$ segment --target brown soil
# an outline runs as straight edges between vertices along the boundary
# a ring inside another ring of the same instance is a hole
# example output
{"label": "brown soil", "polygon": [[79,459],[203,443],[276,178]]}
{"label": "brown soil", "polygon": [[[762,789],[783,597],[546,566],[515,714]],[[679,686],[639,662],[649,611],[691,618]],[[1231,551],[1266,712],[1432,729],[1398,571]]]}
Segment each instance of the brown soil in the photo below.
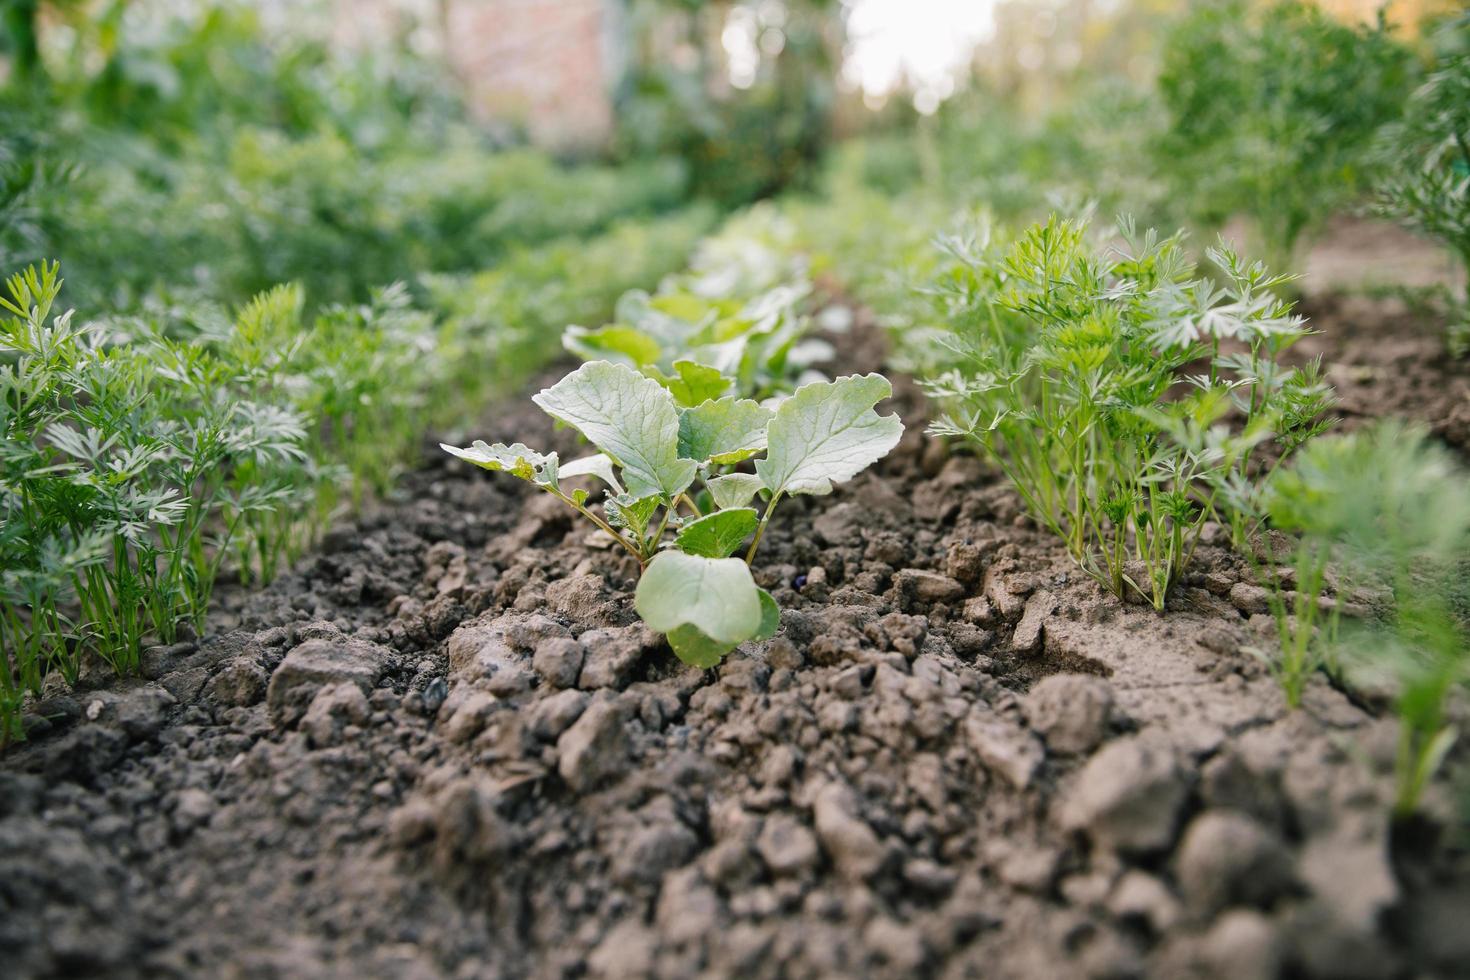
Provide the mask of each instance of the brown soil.
{"label": "brown soil", "polygon": [[1463,296],[1463,274],[1451,253],[1388,222],[1343,217],[1333,221],[1304,263],[1302,310],[1320,333],[1298,346],[1306,356],[1321,356],[1329,382],[1337,389],[1341,401],[1337,411],[1348,429],[1376,417],[1395,416],[1419,422],[1448,444],[1470,458],[1470,360],[1451,358],[1447,346],[1448,325],[1443,317],[1417,308],[1410,295],[1415,290],[1443,290]]}
{"label": "brown soil", "polygon": [[1307,300],[1303,309],[1319,333],[1299,344],[1302,353],[1322,357],[1327,380],[1336,388],[1340,400],[1336,412],[1349,428],[1378,417],[1395,416],[1420,422],[1440,439],[1470,459],[1470,359],[1450,357],[1446,344],[1446,324],[1417,314],[1401,299],[1338,295]]}
{"label": "brown soil", "polygon": [[[429,453],[399,500],[335,532],[322,550],[263,593],[227,593],[206,638],[147,653],[145,681],[105,679],[38,704],[33,739],[0,759],[0,942],[7,976],[232,977],[1452,977],[1470,965],[1470,866],[1444,785],[1432,789],[1426,818],[1409,828],[1389,824],[1395,726],[1319,679],[1294,713],[1249,647],[1272,642],[1262,596],[1226,549],[1208,543],[1166,616],[1107,598],[1021,515],[1015,495],[981,465],[924,438],[918,396],[902,381],[895,401],[910,430],[891,458],[831,496],[783,503],[757,567],[783,608],[782,631],[706,672],[680,666],[630,608],[636,568],[525,486]],[[571,447],[532,407],[519,403],[489,416],[484,436]],[[1363,411],[1393,385],[1404,411],[1444,418],[1406,386],[1424,360],[1391,370],[1365,346],[1363,365],[1385,368]],[[869,370],[882,362],[869,330],[844,367]]]}

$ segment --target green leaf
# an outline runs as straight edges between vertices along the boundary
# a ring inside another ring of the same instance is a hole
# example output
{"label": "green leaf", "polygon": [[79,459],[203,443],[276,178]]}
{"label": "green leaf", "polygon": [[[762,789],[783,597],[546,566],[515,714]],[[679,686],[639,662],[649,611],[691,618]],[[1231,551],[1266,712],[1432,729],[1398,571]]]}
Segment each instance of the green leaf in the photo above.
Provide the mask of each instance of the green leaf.
{"label": "green leaf", "polygon": [[689,625],[716,644],[735,645],[757,636],[762,624],[762,610],[757,587],[746,564],[737,558],[715,559],[666,550],[651,561],[639,582],[635,594],[635,609],[653,630],[669,635]]}
{"label": "green leaf", "polygon": [[675,376],[662,379],[680,407],[697,406],[708,400],[721,398],[734,383],[716,368],[685,359],[673,363]]}
{"label": "green leaf", "polygon": [[757,512],[751,508],[736,508],[721,511],[702,517],[684,526],[677,536],[675,543],[680,550],[688,554],[711,558],[726,558],[733,554],[754,531],[759,522]]}
{"label": "green leaf", "polygon": [[663,293],[653,298],[650,305],[655,309],[688,322],[697,322],[726,312],[735,305],[731,300],[714,300],[682,289],[674,292]]}
{"label": "green leaf", "polygon": [[616,476],[612,459],[604,453],[598,453],[564,464],[559,471],[559,478],[568,478],[586,475],[596,476],[610,486],[615,493],[621,494],[625,491]]}
{"label": "green leaf", "polygon": [[590,441],[621,466],[628,494],[640,497],[656,492],[671,497],[689,487],[697,471],[697,461],[678,458],[679,418],[671,395],[658,383],[625,366],[596,360],[580,367],[553,386],[532,397],[534,402],[550,415],[577,428]]}
{"label": "green leaf", "polygon": [[615,318],[619,324],[628,325],[657,341],[664,348],[676,351],[686,349],[705,328],[705,323],[713,319],[715,311],[702,307],[689,310],[687,317],[684,310],[667,309],[666,296],[652,297],[642,290],[634,290],[620,296],[615,308]]}
{"label": "green leaf", "polygon": [[557,454],[542,455],[519,443],[508,446],[502,443],[491,445],[477,439],[469,449],[455,447],[441,443],[440,448],[454,456],[491,471],[506,472],[520,478],[551,489],[558,489],[558,463]]}
{"label": "green leaf", "polygon": [[760,478],[752,474],[740,473],[732,473],[709,480],[706,486],[716,506],[720,509],[740,508],[745,507],[764,486]]}
{"label": "green leaf", "polygon": [[724,656],[737,647],[739,643],[722,643],[711,639],[693,625],[683,625],[665,635],[677,657],[684,663],[703,669],[710,669],[718,666]]}
{"label": "green leaf", "polygon": [[769,448],[766,457],[754,465],[765,486],[775,493],[830,494],[833,483],[846,481],[888,453],[898,443],[904,428],[897,415],[879,416],[872,407],[893,392],[890,383],[880,375],[870,374],[805,385],[780,405],[768,427]]}
{"label": "green leaf", "polygon": [[613,324],[595,329],[590,329],[578,326],[568,326],[563,334],[562,342],[565,349],[587,361],[608,360],[633,366],[656,364],[662,355],[660,344],[653,338],[633,327],[619,324]]}
{"label": "green leaf", "polygon": [[766,447],[766,427],[772,416],[770,411],[752,400],[726,397],[708,401],[679,413],[679,454],[683,458],[722,465],[741,461],[759,452]]}
{"label": "green leaf", "polygon": [[776,633],[780,626],[780,610],[779,606],[769,592],[762,588],[758,588],[762,614],[761,627],[753,639],[760,640],[770,639]]}
{"label": "green leaf", "polygon": [[615,526],[630,530],[640,537],[644,534],[651,519],[663,499],[659,494],[653,494],[640,498],[634,498],[625,494],[610,498],[605,503],[605,509],[609,522]]}

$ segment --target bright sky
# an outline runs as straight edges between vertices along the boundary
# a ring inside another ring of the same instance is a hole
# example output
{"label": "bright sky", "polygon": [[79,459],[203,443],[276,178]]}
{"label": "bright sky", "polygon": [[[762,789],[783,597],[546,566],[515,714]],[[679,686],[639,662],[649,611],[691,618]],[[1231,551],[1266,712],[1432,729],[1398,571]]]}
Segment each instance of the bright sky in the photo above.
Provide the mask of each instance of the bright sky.
{"label": "bright sky", "polygon": [[850,52],[845,74],[871,96],[886,93],[906,75],[917,85],[919,107],[932,106],[951,93],[953,73],[968,62],[976,44],[993,33],[993,9],[997,0],[851,0],[848,27]]}

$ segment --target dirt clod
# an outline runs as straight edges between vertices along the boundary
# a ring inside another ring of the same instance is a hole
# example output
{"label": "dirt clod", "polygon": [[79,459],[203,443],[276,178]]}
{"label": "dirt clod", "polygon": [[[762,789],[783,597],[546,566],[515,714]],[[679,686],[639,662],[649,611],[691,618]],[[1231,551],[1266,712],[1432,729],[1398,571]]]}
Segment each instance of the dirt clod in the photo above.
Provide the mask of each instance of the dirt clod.
{"label": "dirt clod", "polygon": [[271,677],[267,693],[267,703],[271,717],[279,725],[292,725],[303,715],[319,690],[329,685],[351,683],[364,692],[370,691],[382,675],[388,660],[387,652],[373,644],[355,640],[313,638],[305,641],[291,650]]}
{"label": "dirt clod", "polygon": [[1034,686],[1024,699],[1023,706],[1027,721],[1043,738],[1049,751],[1064,754],[1086,754],[1101,743],[1106,736],[1114,702],[1111,688],[1107,682],[1094,676],[1078,674],[1056,674],[1044,678]]}
{"label": "dirt clod", "polygon": [[1188,787],[1174,751],[1163,742],[1140,735],[1117,740],[1104,747],[1090,759],[1061,803],[1060,816],[1064,827],[1085,832],[1095,843],[1124,852],[1144,853],[1162,850],[1172,843]]}
{"label": "dirt clod", "polygon": [[1184,833],[1177,856],[1180,887],[1189,906],[1198,916],[1208,916],[1230,905],[1268,906],[1291,889],[1295,880],[1290,859],[1279,841],[1249,817],[1229,811],[1209,811],[1195,818]]}
{"label": "dirt clod", "polygon": [[623,726],[623,713],[619,705],[606,701],[599,701],[590,705],[557,740],[558,771],[571,788],[578,792],[585,792],[621,774],[627,768],[630,744]]}

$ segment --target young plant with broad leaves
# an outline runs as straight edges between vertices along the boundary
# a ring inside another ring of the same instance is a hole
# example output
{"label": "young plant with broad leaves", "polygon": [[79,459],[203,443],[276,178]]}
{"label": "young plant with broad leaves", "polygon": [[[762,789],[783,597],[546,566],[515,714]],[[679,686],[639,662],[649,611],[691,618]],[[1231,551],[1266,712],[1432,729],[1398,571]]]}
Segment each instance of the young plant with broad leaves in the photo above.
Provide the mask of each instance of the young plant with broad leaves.
{"label": "young plant with broad leaves", "polygon": [[[1402,817],[1412,813],[1458,735],[1447,708],[1450,695],[1470,682],[1470,645],[1463,588],[1465,564],[1470,557],[1470,474],[1421,430],[1386,420],[1367,430],[1315,441],[1272,478],[1264,496],[1272,525],[1295,535],[1291,547],[1295,575],[1289,590],[1279,576],[1271,580],[1280,646],[1268,659],[1292,706],[1299,705],[1306,680],[1323,667],[1348,686],[1364,681],[1393,691],[1400,721],[1396,810]],[[1378,616],[1361,619],[1339,618],[1339,610],[1356,594],[1379,594],[1388,597]],[[1323,600],[1329,582],[1337,593]]]}
{"label": "young plant with broad leaves", "polygon": [[[1330,396],[1315,365],[1291,369],[1280,362],[1281,353],[1307,333],[1303,320],[1274,291],[1285,279],[1246,262],[1224,243],[1208,252],[1216,276],[1200,275],[1176,236],[1164,239],[1121,222],[1117,247],[1094,242],[1086,222],[1052,218],[1008,245],[984,233],[948,242],[949,260],[928,287],[939,314],[953,326],[950,366],[925,382],[943,410],[930,431],[972,441],[1003,468],[1037,522],[1060,537],[1079,566],[1121,599],[1136,593],[1160,610],[1196,546],[1204,521],[1237,505],[1252,504],[1259,445],[1274,440],[1285,454],[1318,431]],[[1259,518],[1240,518],[1243,528]]]}
{"label": "young plant with broad leaves", "polygon": [[[665,635],[676,654],[687,663],[710,668],[743,641],[770,637],[779,625],[779,611],[770,595],[756,585],[749,567],[778,504],[789,495],[830,493],[834,483],[847,481],[892,450],[903,430],[897,415],[880,416],[873,407],[892,393],[890,383],[876,373],[804,385],[774,409],[728,394],[683,406],[665,386],[624,364],[592,360],[532,399],[545,413],[579,431],[598,451],[567,463],[518,443],[442,448],[487,470],[509,472],[569,505],[637,559],[643,570],[635,595],[636,610],[649,626]],[[573,476],[595,476],[606,488],[600,515],[589,491],[562,485]],[[751,460],[753,472],[734,468]]]}
{"label": "young plant with broad leaves", "polygon": [[799,374],[816,362],[831,357],[831,348],[820,340],[803,341],[810,319],[800,310],[811,289],[804,281],[779,285],[748,300],[704,296],[685,288],[665,290],[653,296],[638,290],[624,295],[616,306],[615,322],[593,330],[571,325],[562,336],[565,348],[585,360],[607,360],[635,367],[667,388],[682,405],[690,406],[727,394],[760,397],[789,390]]}
{"label": "young plant with broad leaves", "polygon": [[790,232],[766,210],[757,208],[700,245],[687,274],[667,279],[655,294],[633,289],[618,300],[613,323],[594,329],[570,325],[563,333],[563,347],[585,360],[602,360],[631,365],[669,389],[680,405],[691,407],[727,394],[758,398],[789,391],[802,380],[811,380],[811,365],[831,358],[833,351],[824,341],[806,338],[811,320],[803,311],[812,290],[802,263],[791,260],[796,250],[766,240]]}

